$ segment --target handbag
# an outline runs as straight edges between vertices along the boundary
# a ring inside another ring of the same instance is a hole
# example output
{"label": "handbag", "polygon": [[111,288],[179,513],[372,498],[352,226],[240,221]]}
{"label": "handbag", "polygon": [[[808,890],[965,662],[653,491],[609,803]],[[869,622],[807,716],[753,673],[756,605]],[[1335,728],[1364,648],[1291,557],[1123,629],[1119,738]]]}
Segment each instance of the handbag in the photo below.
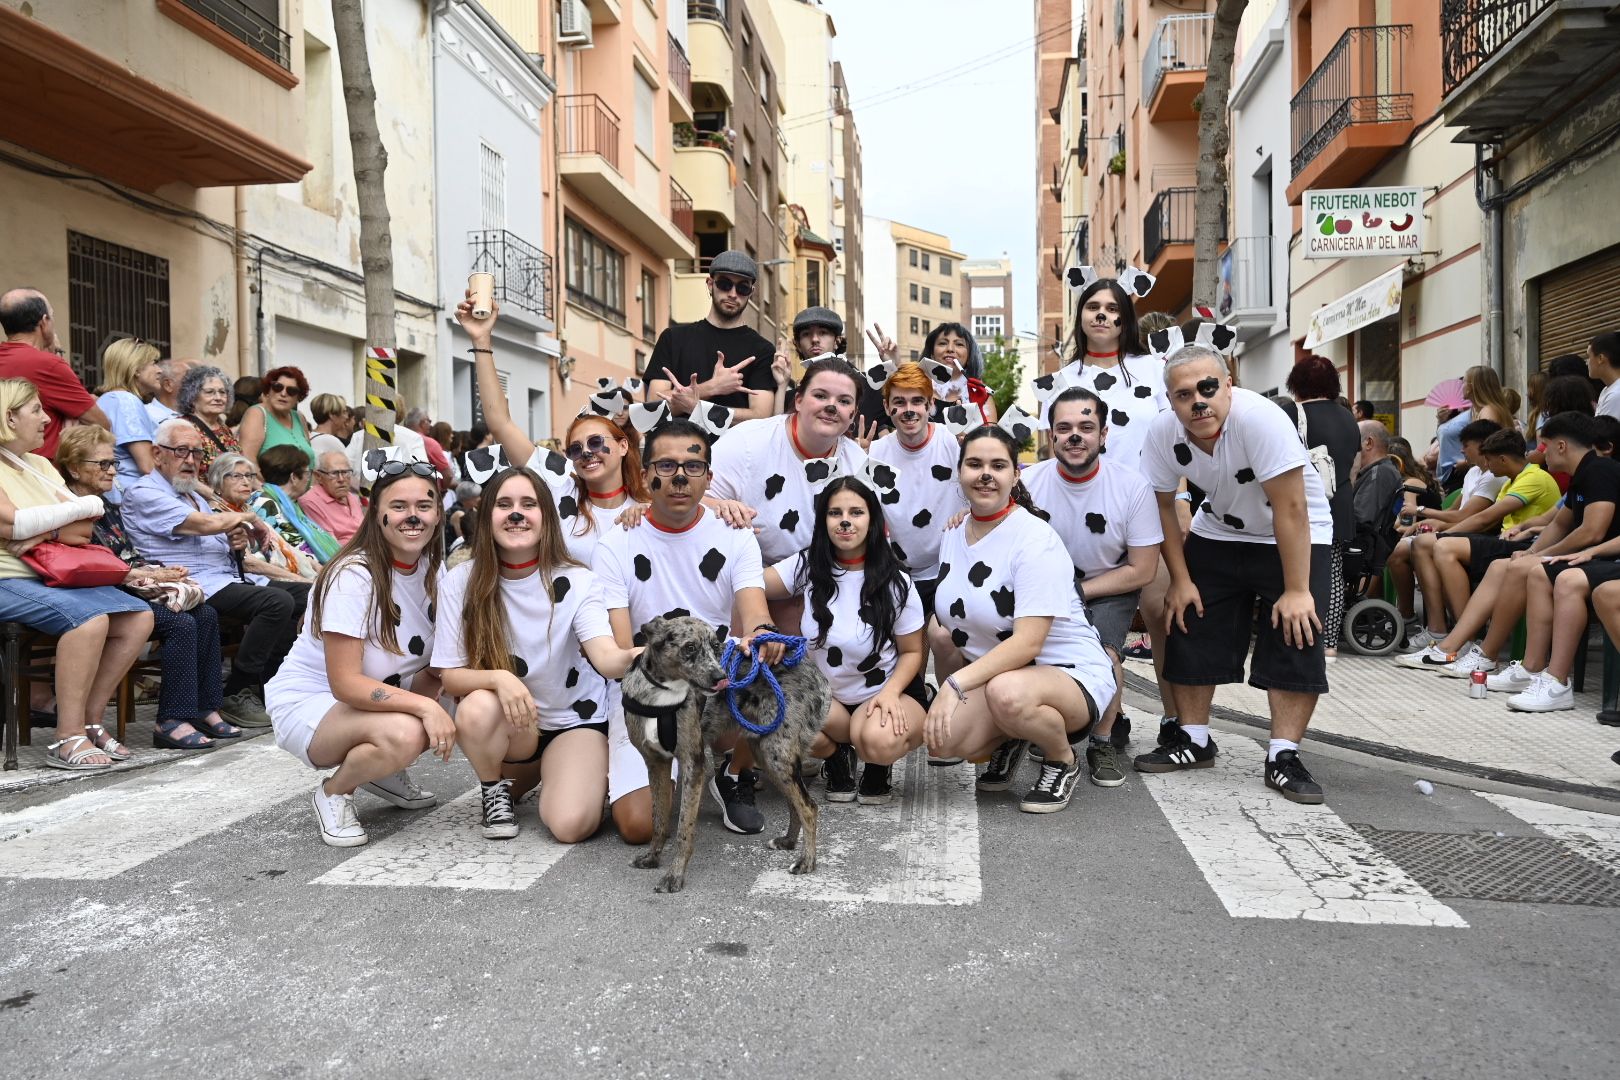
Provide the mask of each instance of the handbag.
{"label": "handbag", "polygon": [[179,581],[154,583],[143,585],[125,586],[125,590],[150,602],[163,604],[168,610],[179,613],[193,609],[206,599],[200,585],[188,578]]}
{"label": "handbag", "polygon": [[130,567],[108,548],[96,544],[71,545],[56,541],[45,541],[32,548],[20,558],[38,574],[42,583],[50,587],[79,588],[121,585],[130,571]]}

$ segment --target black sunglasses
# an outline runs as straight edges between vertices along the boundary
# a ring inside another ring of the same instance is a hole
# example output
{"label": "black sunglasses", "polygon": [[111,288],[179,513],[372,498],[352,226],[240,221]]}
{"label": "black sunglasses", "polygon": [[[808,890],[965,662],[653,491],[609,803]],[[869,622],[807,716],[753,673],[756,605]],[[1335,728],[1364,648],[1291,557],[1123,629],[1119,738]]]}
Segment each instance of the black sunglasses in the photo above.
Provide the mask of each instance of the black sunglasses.
{"label": "black sunglasses", "polygon": [[378,478],[393,478],[409,473],[425,479],[437,479],[438,475],[437,470],[429,463],[417,461],[388,460],[377,470]]}
{"label": "black sunglasses", "polygon": [[608,442],[605,436],[598,434],[587,438],[583,444],[576,442],[569,445],[564,452],[569,461],[577,461],[587,454],[599,457],[605,453],[608,447]]}
{"label": "black sunglasses", "polygon": [[736,280],[729,278],[716,276],[712,279],[715,289],[720,292],[733,292],[741,298],[746,298],[752,295],[755,290],[754,283],[744,280]]}

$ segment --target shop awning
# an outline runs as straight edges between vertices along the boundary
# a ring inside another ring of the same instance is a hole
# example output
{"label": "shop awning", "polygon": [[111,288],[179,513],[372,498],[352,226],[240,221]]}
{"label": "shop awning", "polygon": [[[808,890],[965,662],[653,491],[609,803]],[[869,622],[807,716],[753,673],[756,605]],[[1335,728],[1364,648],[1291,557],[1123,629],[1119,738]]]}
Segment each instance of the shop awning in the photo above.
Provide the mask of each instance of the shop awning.
{"label": "shop awning", "polygon": [[1404,266],[1398,266],[1313,312],[1304,345],[1305,349],[1312,349],[1397,313],[1401,306]]}

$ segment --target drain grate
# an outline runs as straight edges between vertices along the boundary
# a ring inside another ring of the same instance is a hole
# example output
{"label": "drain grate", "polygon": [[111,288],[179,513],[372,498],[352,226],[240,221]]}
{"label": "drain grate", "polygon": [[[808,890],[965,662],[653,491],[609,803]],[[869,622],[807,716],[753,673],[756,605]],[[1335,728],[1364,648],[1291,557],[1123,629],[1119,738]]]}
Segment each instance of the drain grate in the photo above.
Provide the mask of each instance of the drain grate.
{"label": "drain grate", "polygon": [[1562,841],[1550,837],[1500,836],[1480,833],[1450,834],[1380,829],[1360,824],[1351,826],[1436,897],[1526,903],[1569,904],[1620,908],[1620,876],[1579,854]]}

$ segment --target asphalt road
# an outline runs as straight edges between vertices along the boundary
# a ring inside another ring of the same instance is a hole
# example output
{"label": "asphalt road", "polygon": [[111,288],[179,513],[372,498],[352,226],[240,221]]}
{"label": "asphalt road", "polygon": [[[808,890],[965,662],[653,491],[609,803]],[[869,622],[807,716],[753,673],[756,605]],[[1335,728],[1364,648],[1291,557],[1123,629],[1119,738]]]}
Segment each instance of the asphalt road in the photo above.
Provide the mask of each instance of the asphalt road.
{"label": "asphalt road", "polygon": [[[973,797],[967,772],[913,767],[908,797],[891,807],[827,806],[823,818],[823,866],[813,878],[787,879],[788,854],[724,833],[709,803],[685,892],[663,897],[611,832],[570,850],[549,844],[525,803],[525,836],[505,846],[476,837],[469,801],[414,815],[360,796],[371,847],[343,852],[319,844],[306,796],[313,779],[261,740],[200,761],[155,767],[114,784],[60,786],[0,800],[0,1030],[7,1077],[445,1077],[520,1070],[543,1077],[1352,1077],[1620,1076],[1620,1013],[1613,962],[1620,907],[1459,899],[1424,890],[1395,859],[1359,846],[1349,826],[1551,841],[1534,820],[1580,817],[1587,874],[1620,876],[1620,822],[1441,786],[1425,796],[1404,772],[1323,756],[1308,758],[1330,793],[1327,808],[1294,808],[1260,787],[1256,742],[1218,734],[1230,768],[1079,791],[1068,812],[1042,817],[1017,812],[1017,791]],[[474,785],[461,760],[419,766],[415,774],[447,803]],[[761,795],[773,828],[785,821],[779,798]]]}

